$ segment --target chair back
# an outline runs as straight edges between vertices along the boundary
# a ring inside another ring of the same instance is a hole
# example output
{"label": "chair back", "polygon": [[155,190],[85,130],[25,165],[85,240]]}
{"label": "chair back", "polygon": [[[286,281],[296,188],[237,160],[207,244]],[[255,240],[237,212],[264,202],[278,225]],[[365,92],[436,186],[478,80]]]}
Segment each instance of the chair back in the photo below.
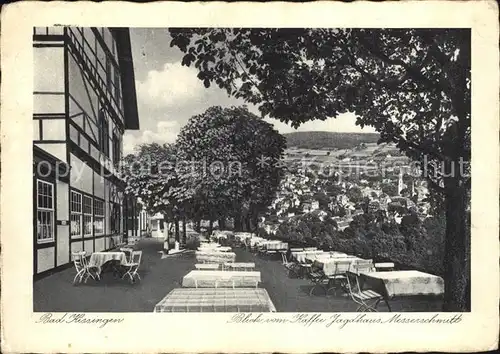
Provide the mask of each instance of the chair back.
{"label": "chair back", "polygon": [[142,251],[132,251],[131,260],[132,263],[140,265],[139,264],[141,263],[142,255]]}
{"label": "chair back", "polygon": [[350,260],[343,260],[341,261],[337,261],[335,264],[335,275],[344,274],[350,270],[352,265],[352,261]]}
{"label": "chair back", "polygon": [[72,252],[73,264],[74,262],[75,267],[77,272],[79,272],[86,267],[87,264],[85,256],[86,256],[86,252],[85,251],[81,251],[79,252]]}
{"label": "chair back", "polygon": [[354,263],[352,268],[354,269],[351,269],[359,274],[361,272],[368,272],[373,271],[374,267],[373,262],[372,260],[366,260],[362,259],[355,262]]}
{"label": "chair back", "polygon": [[361,289],[360,289],[358,273],[347,271],[346,274],[347,281],[349,294],[352,299],[357,302],[354,298],[354,293],[360,293]]}

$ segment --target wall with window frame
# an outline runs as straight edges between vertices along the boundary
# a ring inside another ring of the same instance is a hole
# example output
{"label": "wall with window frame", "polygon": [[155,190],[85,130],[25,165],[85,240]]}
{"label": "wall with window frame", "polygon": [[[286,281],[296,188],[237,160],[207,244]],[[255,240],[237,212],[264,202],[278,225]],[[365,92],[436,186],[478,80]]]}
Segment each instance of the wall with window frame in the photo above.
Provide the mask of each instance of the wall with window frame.
{"label": "wall with window frame", "polygon": [[[66,183],[53,179],[54,202],[53,221],[49,226],[53,228],[53,240],[39,243],[37,239],[38,230],[35,224],[34,240],[35,274],[72,262],[70,252],[85,250],[90,252],[104,250],[120,241],[124,230],[123,187],[119,187],[112,181],[100,176],[99,167],[90,162],[89,158],[102,164],[104,155],[110,164],[122,158],[123,113],[123,102],[116,45],[109,28],[67,28],[43,27],[34,29],[34,56],[35,68],[33,136],[33,144],[71,166],[71,180]],[[81,212],[71,211],[70,199],[73,192],[81,194]],[[83,206],[84,200],[89,200],[90,205],[85,212]],[[78,225],[78,238],[74,231],[75,221]],[[107,129],[103,130],[103,117],[107,122]],[[79,43],[74,44],[79,35]],[[84,236],[85,225],[88,232]],[[34,205],[34,212],[39,213]]]}

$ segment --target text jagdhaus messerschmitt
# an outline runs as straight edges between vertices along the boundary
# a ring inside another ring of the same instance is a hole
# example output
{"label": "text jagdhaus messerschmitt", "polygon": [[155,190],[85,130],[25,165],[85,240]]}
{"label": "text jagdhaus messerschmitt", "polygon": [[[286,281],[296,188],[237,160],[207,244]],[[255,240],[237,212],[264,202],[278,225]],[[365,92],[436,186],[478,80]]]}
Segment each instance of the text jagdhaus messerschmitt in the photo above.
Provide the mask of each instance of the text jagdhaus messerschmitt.
{"label": "text jagdhaus messerschmitt", "polygon": [[417,317],[398,314],[393,314],[388,317],[383,315],[361,314],[352,315],[340,314],[324,315],[326,314],[299,314],[278,316],[274,314],[237,313],[231,316],[227,323],[242,324],[293,324],[307,326],[318,325],[328,327],[334,326],[341,329],[351,324],[452,324],[459,323],[462,319],[462,314],[456,314],[450,315],[442,314],[435,314]]}

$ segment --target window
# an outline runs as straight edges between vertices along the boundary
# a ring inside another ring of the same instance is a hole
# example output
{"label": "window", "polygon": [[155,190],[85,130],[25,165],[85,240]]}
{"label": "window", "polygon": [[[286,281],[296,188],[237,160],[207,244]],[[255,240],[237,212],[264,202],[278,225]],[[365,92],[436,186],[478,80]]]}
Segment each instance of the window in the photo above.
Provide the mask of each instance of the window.
{"label": "window", "polygon": [[54,226],[55,222],[54,217],[54,188],[53,184],[39,180],[37,180],[37,242],[40,243],[49,242],[54,240]]}
{"label": "window", "polygon": [[100,235],[104,234],[104,201],[96,199],[94,199],[94,229],[95,235]]}
{"label": "window", "polygon": [[111,203],[113,204],[110,204],[112,209],[111,212],[111,233],[114,234],[119,234],[120,232],[120,224],[121,220],[120,209],[120,205],[115,203]]}
{"label": "window", "polygon": [[118,105],[121,99],[120,80],[120,72],[115,67],[114,74],[114,97]]}
{"label": "window", "polygon": [[72,238],[77,238],[82,237],[82,196],[79,192],[71,191],[70,210],[70,232]]}
{"label": "window", "polygon": [[121,144],[120,137],[116,134],[114,132],[113,137],[113,162],[116,168],[118,166],[121,158]]}
{"label": "window", "polygon": [[109,122],[105,114],[104,110],[101,109],[99,112],[99,141],[101,150],[104,155],[109,156]]}
{"label": "window", "polygon": [[83,215],[84,231],[84,235],[87,236],[91,236],[92,234],[93,227],[92,202],[92,198],[85,196],[83,198]]}
{"label": "window", "polygon": [[110,58],[107,55],[106,57],[106,84],[108,91],[111,91],[112,87],[113,69]]}

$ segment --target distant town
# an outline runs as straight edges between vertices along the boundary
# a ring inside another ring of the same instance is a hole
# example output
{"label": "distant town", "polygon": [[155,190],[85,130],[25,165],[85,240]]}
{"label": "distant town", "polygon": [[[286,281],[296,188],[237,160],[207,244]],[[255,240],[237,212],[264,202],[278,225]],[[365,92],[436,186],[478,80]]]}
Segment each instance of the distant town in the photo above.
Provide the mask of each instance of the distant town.
{"label": "distant town", "polygon": [[268,234],[275,234],[280,224],[286,221],[311,212],[323,220],[327,215],[335,220],[339,230],[344,230],[357,214],[387,212],[388,220],[400,224],[403,214],[412,212],[422,219],[429,217],[429,204],[426,200],[428,189],[425,181],[409,171],[410,160],[401,154],[395,146],[390,144],[362,143],[350,149],[308,149],[290,146],[285,152],[286,172],[276,196],[268,210],[268,215],[261,220],[261,225]]}

